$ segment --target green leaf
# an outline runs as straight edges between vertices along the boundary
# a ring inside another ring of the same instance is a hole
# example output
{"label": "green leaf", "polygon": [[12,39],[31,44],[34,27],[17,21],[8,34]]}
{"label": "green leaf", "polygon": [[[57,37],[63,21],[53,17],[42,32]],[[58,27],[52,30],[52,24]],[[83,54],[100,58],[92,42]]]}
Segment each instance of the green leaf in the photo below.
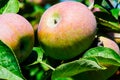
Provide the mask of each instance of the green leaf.
{"label": "green leaf", "polygon": [[54,80],[75,80],[69,77],[67,77],[65,78],[57,78]]}
{"label": "green leaf", "polygon": [[113,16],[117,19],[118,19],[119,15],[120,9],[116,8],[117,9],[112,9],[110,10]]}
{"label": "green leaf", "polygon": [[[118,20],[115,19],[114,16],[111,15],[110,13],[106,13],[106,12],[95,12],[95,15],[98,23],[98,25],[100,24],[100,26],[97,27],[104,30],[108,30],[109,31],[117,32],[120,33],[120,25],[119,25]],[[102,25],[102,26],[101,26]]]}
{"label": "green leaf", "polygon": [[37,80],[44,80],[42,79],[44,75],[44,71],[42,70],[40,71],[36,74],[36,76]]}
{"label": "green leaf", "polygon": [[18,0],[0,0],[0,14],[9,13],[17,13],[19,10],[19,4]]}
{"label": "green leaf", "polygon": [[[101,5],[107,9],[111,8],[111,6],[108,2],[110,1],[102,0],[102,4]],[[113,9],[113,6],[112,7]]]}
{"label": "green leaf", "polygon": [[83,59],[79,59],[81,60],[76,60],[71,62],[65,63],[59,66],[54,70],[56,71],[53,71],[52,76],[52,80],[56,80],[56,78],[64,78],[71,77],[75,75],[86,71],[97,70],[101,70],[102,69],[103,71],[104,68],[98,65],[96,61],[89,60]]}
{"label": "green leaf", "polygon": [[94,5],[94,0],[84,0],[86,5],[87,5],[89,9],[92,9]]}
{"label": "green leaf", "polygon": [[1,78],[12,80],[24,80],[22,79],[23,77],[20,70],[17,60],[15,57],[15,56],[10,48],[7,46],[1,41],[0,42],[0,74],[1,74],[3,75],[0,75],[0,79]]}
{"label": "green leaf", "polygon": [[91,48],[91,49],[84,53],[83,58],[85,59],[92,60],[96,59],[99,65],[107,68],[104,70],[99,70],[95,71],[97,70],[91,71],[87,71],[74,76],[74,79],[77,80],[77,79],[80,80],[78,79],[83,80],[106,80],[110,77],[117,71],[119,66],[120,66],[120,56],[113,50],[109,48],[103,47],[94,47],[96,48]]}
{"label": "green leaf", "polygon": [[33,51],[37,52],[38,56],[37,60],[42,61],[43,57],[44,50],[40,47],[33,47]]}
{"label": "green leaf", "polygon": [[0,80],[2,79],[2,80],[6,79],[4,80],[24,80],[18,76],[14,74],[10,71],[4,67],[0,65]]}
{"label": "green leaf", "polygon": [[96,0],[72,0],[75,1],[80,2],[84,4],[90,9],[92,9],[94,4],[94,1]]}
{"label": "green leaf", "polygon": [[34,65],[40,63],[43,69],[47,71],[47,70],[52,69],[54,70],[55,69],[51,66],[47,64],[45,60],[43,60],[43,56],[44,50],[43,51],[42,47],[38,46],[40,47],[34,47],[33,50],[34,51],[37,53],[37,60],[31,64],[29,64],[29,66]]}
{"label": "green leaf", "polygon": [[108,69],[103,70],[99,70],[87,71],[76,75],[72,77],[74,80],[108,80],[108,78],[112,76],[118,69],[117,67],[113,66],[109,66]]}
{"label": "green leaf", "polygon": [[92,56],[94,58],[97,59],[98,63],[102,64],[103,65],[111,65],[120,66],[120,56],[113,50],[109,48],[105,47],[94,47],[96,48],[92,48],[86,52],[83,56],[83,58],[86,58],[91,59]]}
{"label": "green leaf", "polygon": [[100,9],[101,12],[104,12],[109,13],[105,8],[97,4],[96,5],[95,3],[94,8],[96,8]]}

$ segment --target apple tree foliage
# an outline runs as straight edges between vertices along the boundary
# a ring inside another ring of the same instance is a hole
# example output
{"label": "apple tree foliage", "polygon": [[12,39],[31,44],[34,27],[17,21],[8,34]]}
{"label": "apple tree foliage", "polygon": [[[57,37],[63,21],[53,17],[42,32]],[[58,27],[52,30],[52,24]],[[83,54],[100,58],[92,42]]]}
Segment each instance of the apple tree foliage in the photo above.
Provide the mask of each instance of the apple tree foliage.
{"label": "apple tree foliage", "polygon": [[[22,63],[18,63],[18,61],[12,50],[1,41],[0,42],[0,80],[27,80],[77,80],[119,80],[120,78],[115,75],[116,72],[119,71],[120,63],[120,56],[113,50],[112,49],[100,46],[92,46],[81,55],[80,55],[73,59],[69,60],[56,60],[44,55],[44,50],[39,46],[36,35],[35,34],[35,44],[32,52],[28,59],[26,60]],[[118,0],[71,0],[81,2],[87,6],[94,14],[96,18],[97,22],[98,31],[97,35],[102,35],[108,32],[115,32],[120,33],[120,1]],[[43,0],[45,2],[40,2],[41,0],[0,0],[0,14],[9,13],[16,13],[20,14],[26,18],[32,24],[36,34],[36,26],[38,23],[42,14],[43,14],[46,9],[55,4],[64,1],[72,1],[70,0]],[[94,41],[92,45],[98,45]]]}

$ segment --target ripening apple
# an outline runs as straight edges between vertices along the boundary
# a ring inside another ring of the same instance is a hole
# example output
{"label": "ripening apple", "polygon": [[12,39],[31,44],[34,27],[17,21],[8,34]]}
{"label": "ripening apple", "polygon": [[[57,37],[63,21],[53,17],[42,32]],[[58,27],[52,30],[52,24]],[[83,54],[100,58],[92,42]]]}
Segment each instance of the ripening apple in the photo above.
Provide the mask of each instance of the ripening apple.
{"label": "ripening apple", "polygon": [[96,20],[92,12],[83,4],[79,2],[71,1],[65,1],[67,2],[62,2],[54,5],[46,10],[44,14],[42,15],[38,28],[38,39],[40,44],[43,48],[45,52],[45,54],[55,59],[65,60],[73,58],[77,56],[86,50],[90,46],[93,41],[95,37],[96,31]]}
{"label": "ripening apple", "polygon": [[120,51],[119,47],[117,43],[111,39],[103,36],[100,36],[99,39],[102,43],[104,47],[107,47],[113,49],[115,52],[116,50],[116,54],[117,52],[120,56]]}
{"label": "ripening apple", "polygon": [[31,52],[33,47],[34,41],[34,31],[31,25],[25,18],[18,14],[12,13],[8,13],[0,15],[0,40],[1,40],[14,51],[15,54],[19,61],[20,62],[24,61],[29,55]]}

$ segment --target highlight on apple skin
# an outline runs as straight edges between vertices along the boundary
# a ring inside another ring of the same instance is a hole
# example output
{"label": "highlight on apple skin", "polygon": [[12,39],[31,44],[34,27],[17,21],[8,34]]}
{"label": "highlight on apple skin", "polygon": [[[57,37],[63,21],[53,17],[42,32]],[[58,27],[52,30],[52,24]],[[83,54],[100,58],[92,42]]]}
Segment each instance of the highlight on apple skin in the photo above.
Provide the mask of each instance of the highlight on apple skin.
{"label": "highlight on apple skin", "polygon": [[62,2],[54,5],[46,10],[44,14],[42,15],[38,28],[38,39],[40,44],[43,48],[45,52],[46,55],[51,57],[55,59],[65,60],[73,58],[77,56],[83,52],[87,49],[89,48],[95,37],[96,31],[96,21],[95,17],[91,11],[83,4],[79,2],[71,1],[65,1],[67,2]]}
{"label": "highlight on apple skin", "polygon": [[18,59],[19,62],[23,62],[29,55],[31,52],[34,45],[34,31],[31,25],[25,18],[18,14],[12,13],[8,13],[0,15],[0,40],[1,40],[8,46],[12,49]]}

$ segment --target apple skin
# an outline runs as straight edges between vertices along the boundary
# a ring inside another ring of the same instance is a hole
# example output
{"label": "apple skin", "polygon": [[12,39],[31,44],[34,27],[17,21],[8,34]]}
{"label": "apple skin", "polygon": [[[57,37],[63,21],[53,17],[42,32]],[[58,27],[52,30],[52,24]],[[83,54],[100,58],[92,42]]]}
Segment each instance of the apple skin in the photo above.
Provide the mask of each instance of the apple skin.
{"label": "apple skin", "polygon": [[25,18],[18,14],[12,13],[8,13],[0,15],[0,40],[1,40],[8,46],[12,49],[18,59],[19,62],[23,62],[29,55],[31,52],[34,45],[34,31],[31,25]]}
{"label": "apple skin", "polygon": [[40,44],[43,48],[45,52],[45,54],[55,59],[65,60],[73,58],[77,56],[86,50],[90,46],[93,41],[95,37],[96,31],[96,20],[92,12],[83,4],[78,2],[72,1],[65,1],[67,2],[62,2],[54,5],[46,10],[44,14],[42,15],[38,28],[38,39]]}
{"label": "apple skin", "polygon": [[113,49],[115,52],[116,50],[116,54],[117,52],[120,56],[120,51],[119,47],[116,42],[111,39],[104,36],[100,36],[99,39],[102,43],[104,47],[107,47]]}

